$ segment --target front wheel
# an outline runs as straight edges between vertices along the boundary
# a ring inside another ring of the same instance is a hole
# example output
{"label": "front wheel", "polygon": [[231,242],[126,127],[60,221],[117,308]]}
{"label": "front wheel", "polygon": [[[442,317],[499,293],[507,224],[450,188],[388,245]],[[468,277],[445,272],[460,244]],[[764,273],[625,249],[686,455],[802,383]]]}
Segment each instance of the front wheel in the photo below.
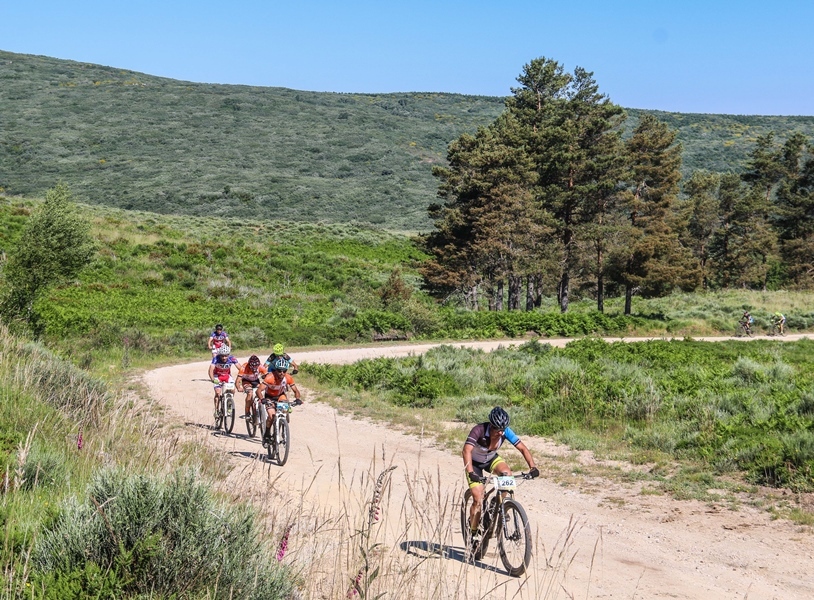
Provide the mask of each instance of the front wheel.
{"label": "front wheel", "polygon": [[224,420],[223,409],[222,410],[223,404],[222,398],[216,397],[217,401],[217,407],[214,413],[214,429],[219,430]]}
{"label": "front wheel", "polygon": [[234,425],[235,419],[234,395],[228,392],[224,394],[223,409],[224,416],[223,418],[224,430],[231,435]]}
{"label": "front wheel", "polygon": [[532,553],[531,531],[527,516],[522,506],[514,498],[506,498],[502,504],[500,521],[497,525],[498,547],[501,560],[509,575],[519,577],[525,572],[530,562]]}
{"label": "front wheel", "polygon": [[289,436],[289,422],[284,418],[278,419],[278,429],[275,444],[276,448],[275,452],[278,465],[283,466],[287,461],[289,450],[290,441]]}

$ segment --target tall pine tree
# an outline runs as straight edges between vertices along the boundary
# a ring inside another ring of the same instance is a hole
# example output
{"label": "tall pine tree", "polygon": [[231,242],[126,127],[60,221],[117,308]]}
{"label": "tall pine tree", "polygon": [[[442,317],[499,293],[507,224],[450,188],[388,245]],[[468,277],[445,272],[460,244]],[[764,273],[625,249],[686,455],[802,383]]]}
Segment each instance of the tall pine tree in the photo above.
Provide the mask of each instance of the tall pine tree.
{"label": "tall pine tree", "polygon": [[625,211],[629,223],[627,244],[617,260],[617,279],[625,288],[625,314],[632,314],[632,295],[637,291],[646,297],[663,295],[676,288],[691,289],[697,286],[699,277],[691,252],[681,243],[676,225],[674,208],[679,190],[681,159],[681,146],[675,142],[676,132],[653,116],[645,113],[626,144],[632,174],[625,204]]}

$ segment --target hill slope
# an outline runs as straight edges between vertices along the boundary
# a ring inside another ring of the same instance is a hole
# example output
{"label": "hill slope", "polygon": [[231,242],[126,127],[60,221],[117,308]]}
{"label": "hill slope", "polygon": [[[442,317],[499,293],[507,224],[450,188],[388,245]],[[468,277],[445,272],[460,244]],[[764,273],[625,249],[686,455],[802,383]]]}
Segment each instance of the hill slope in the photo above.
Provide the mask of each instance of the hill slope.
{"label": "hill slope", "polygon": [[[503,98],[434,93],[370,94],[315,93],[276,88],[191,83],[90,64],[0,51],[0,187],[10,194],[39,195],[59,180],[67,182],[79,198],[95,203],[166,213],[271,217],[313,221],[366,221],[401,230],[427,229],[426,206],[435,199],[436,184],[430,166],[445,161],[446,145],[460,134],[491,122],[503,109]],[[656,113],[677,129],[685,148],[685,169],[737,170],[756,135],[774,129],[782,140],[793,129],[814,136],[814,117],[750,117]],[[641,111],[630,110],[632,128]]]}

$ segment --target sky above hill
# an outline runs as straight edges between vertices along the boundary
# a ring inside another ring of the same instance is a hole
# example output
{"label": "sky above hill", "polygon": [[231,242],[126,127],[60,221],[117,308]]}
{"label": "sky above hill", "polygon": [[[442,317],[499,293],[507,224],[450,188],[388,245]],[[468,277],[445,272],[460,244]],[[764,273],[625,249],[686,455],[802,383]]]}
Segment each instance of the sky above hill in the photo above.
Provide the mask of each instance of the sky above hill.
{"label": "sky above hill", "polygon": [[447,92],[506,97],[525,63],[540,56],[556,59],[570,72],[578,65],[593,72],[601,90],[621,106],[682,112],[781,115],[814,115],[814,34],[814,1],[808,0],[660,0],[503,0],[384,0],[315,0],[173,1],[143,0],[132,2],[41,0],[39,2],[0,2],[0,49],[101,64],[188,81],[286,87],[303,90],[346,92]]}

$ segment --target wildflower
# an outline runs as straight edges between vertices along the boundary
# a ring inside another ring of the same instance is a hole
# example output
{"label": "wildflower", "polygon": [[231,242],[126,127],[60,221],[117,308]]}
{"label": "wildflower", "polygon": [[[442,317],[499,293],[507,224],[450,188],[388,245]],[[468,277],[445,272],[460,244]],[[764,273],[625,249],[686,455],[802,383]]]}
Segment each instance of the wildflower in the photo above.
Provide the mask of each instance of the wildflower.
{"label": "wildflower", "polygon": [[352,598],[359,593],[360,584],[364,571],[364,567],[359,570],[359,571],[349,589],[347,593],[347,598]]}
{"label": "wildflower", "polygon": [[276,558],[278,562],[282,561],[284,557],[287,550],[289,536],[292,525],[289,525],[286,529],[278,547]]}
{"label": "wildflower", "polygon": [[369,518],[368,523],[372,524],[379,521],[380,505],[382,498],[382,493],[385,483],[385,477],[396,468],[396,466],[392,466],[381,473],[377,479],[371,504],[369,511]]}

